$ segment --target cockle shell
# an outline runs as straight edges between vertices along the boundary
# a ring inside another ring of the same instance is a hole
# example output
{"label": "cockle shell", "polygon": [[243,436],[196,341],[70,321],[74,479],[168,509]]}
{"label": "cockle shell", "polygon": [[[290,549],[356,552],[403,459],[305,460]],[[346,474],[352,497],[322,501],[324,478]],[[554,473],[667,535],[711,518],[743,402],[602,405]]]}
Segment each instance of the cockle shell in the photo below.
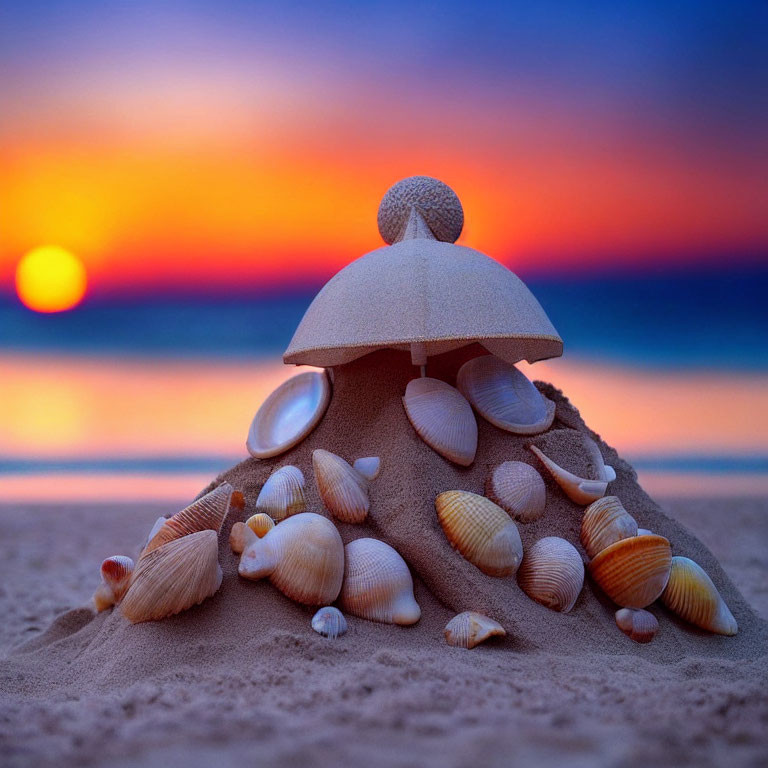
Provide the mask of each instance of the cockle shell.
{"label": "cockle shell", "polygon": [[588,557],[593,558],[601,551],[610,545],[622,539],[638,535],[637,524],[633,517],[629,514],[616,496],[607,496],[594,502],[585,510],[582,520],[580,539]]}
{"label": "cockle shell", "polygon": [[647,611],[642,609],[626,608],[621,608],[616,611],[615,618],[616,623],[620,630],[637,643],[648,643],[654,638],[658,631],[659,626],[658,621],[654,615]]}
{"label": "cockle shell", "polygon": [[570,611],[578,598],[584,583],[584,566],[580,555],[573,545],[559,537],[546,537],[539,540],[527,549],[517,575],[518,584],[530,598],[555,611],[566,612]]}
{"label": "cockle shell", "polygon": [[246,522],[247,527],[259,538],[261,538],[270,530],[275,526],[274,520],[268,515],[264,513],[258,513],[251,516]]}
{"label": "cockle shell", "polygon": [[344,578],[339,601],[341,608],[350,614],[369,620],[402,625],[414,624],[420,619],[421,611],[413,596],[413,580],[407,564],[394,548],[382,541],[370,538],[361,538],[348,543],[345,548],[345,559]]}
{"label": "cockle shell", "polygon": [[370,481],[375,479],[378,475],[380,471],[380,457],[361,457],[354,461],[353,468],[361,474],[365,479]]}
{"label": "cockle shell", "polygon": [[482,417],[499,428],[513,433],[526,435],[537,434],[546,430],[551,426],[555,413],[555,404],[541,394],[528,378],[513,365],[493,355],[482,355],[466,362],[458,372],[457,387]]}
{"label": "cockle shell", "polygon": [[313,617],[311,623],[312,629],[319,634],[334,640],[347,632],[347,623],[343,614],[336,608],[332,606],[326,606],[318,610]]}
{"label": "cockle shell", "polygon": [[486,482],[486,495],[518,521],[526,523],[539,519],[543,514],[545,509],[546,493],[544,481],[536,470],[526,463],[517,461],[506,461],[496,467],[489,475]]}
{"label": "cockle shell", "polygon": [[506,632],[500,624],[484,615],[473,611],[467,611],[459,614],[449,621],[444,632],[446,641],[448,645],[469,649],[473,648],[492,636],[505,636]]}
{"label": "cockle shell", "polygon": [[699,565],[689,558],[677,556],[672,558],[669,581],[661,597],[663,604],[682,618],[700,628],[713,633],[730,636],[737,634],[738,628],[737,622],[709,576]]}
{"label": "cockle shell", "polygon": [[312,456],[313,466],[318,490],[325,506],[340,521],[348,523],[360,523],[366,518],[369,509],[368,482],[362,475],[342,458],[326,450],[316,449]]}
{"label": "cockle shell", "polygon": [[515,573],[523,557],[522,543],[516,525],[503,509],[485,497],[465,491],[446,491],[437,496],[435,504],[439,520],[451,545],[483,572],[491,576],[507,576]]}
{"label": "cockle shell", "polygon": [[218,545],[217,533],[213,530],[202,530],[171,541],[143,555],[137,564],[131,584],[121,604],[122,613],[133,623],[151,620],[158,620],[185,610],[201,602],[215,593],[221,584],[222,572],[217,561]]}
{"label": "cockle shell", "polygon": [[268,577],[272,584],[292,600],[309,605],[327,605],[335,601],[340,592],[344,573],[344,547],[338,531],[333,523],[327,518],[314,513],[300,513],[286,519],[259,538],[248,528],[251,537],[246,533],[246,545],[240,560],[238,572],[242,577],[255,580]]}
{"label": "cockle shell", "polygon": [[462,466],[468,466],[473,462],[477,447],[477,424],[471,405],[457,389],[438,379],[423,377],[409,381],[403,400],[407,416],[415,430],[424,442],[445,458]]}
{"label": "cockle shell", "polygon": [[305,482],[303,474],[299,468],[291,465],[286,465],[272,473],[262,487],[256,501],[256,511],[270,516],[273,520],[278,522],[289,516],[305,511],[307,506],[304,491]]}
{"label": "cockle shell", "polygon": [[256,413],[250,427],[246,444],[249,452],[255,458],[269,458],[280,454],[295,446],[311,433],[323,417],[331,398],[331,387],[326,371],[302,373],[286,381],[270,394]]}
{"label": "cockle shell", "polygon": [[121,601],[130,584],[134,569],[134,561],[128,556],[112,556],[107,558],[102,562],[101,569],[102,584],[97,589],[93,597],[96,610],[100,612]]}
{"label": "cockle shell", "polygon": [[643,608],[655,601],[663,592],[669,579],[671,563],[671,550],[669,541],[661,536],[649,535],[622,539],[604,549],[595,556],[588,565],[589,572],[594,580],[612,601],[620,606],[631,608]]}

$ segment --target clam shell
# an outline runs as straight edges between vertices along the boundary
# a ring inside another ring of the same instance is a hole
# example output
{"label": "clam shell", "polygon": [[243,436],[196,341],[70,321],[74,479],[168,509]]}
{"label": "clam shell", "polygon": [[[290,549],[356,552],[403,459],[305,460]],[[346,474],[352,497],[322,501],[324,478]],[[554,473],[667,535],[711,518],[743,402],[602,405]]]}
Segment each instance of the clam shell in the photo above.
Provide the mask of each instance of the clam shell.
{"label": "clam shell", "polygon": [[367,480],[372,481],[377,477],[380,471],[380,457],[363,457],[357,459],[352,466],[357,471]]}
{"label": "clam shell", "polygon": [[310,434],[323,417],[331,398],[331,387],[326,371],[320,372],[305,372],[293,377],[282,384],[268,396],[257,412],[250,427],[246,444],[249,452],[254,458],[266,458],[278,455],[295,446]]}
{"label": "clam shell", "polygon": [[348,543],[345,548],[345,559],[344,578],[339,601],[341,608],[351,615],[374,621],[404,625],[414,624],[420,619],[421,611],[413,596],[413,580],[407,564],[394,548],[382,541],[370,538],[361,538]]}
{"label": "clam shell", "polygon": [[465,491],[446,491],[437,496],[435,504],[439,520],[450,543],[468,560],[485,573],[492,576],[507,576],[515,573],[523,556],[522,543],[516,525],[503,509],[485,497]]}
{"label": "clam shell", "polygon": [[271,517],[265,513],[258,513],[251,516],[246,522],[247,527],[258,537],[261,538],[276,525]]}
{"label": "clam shell", "polygon": [[582,520],[580,540],[589,558],[593,558],[601,551],[610,545],[622,539],[638,535],[637,523],[634,519],[626,510],[616,496],[607,496],[594,502],[585,510]]}
{"label": "clam shell", "polygon": [[407,416],[415,430],[424,442],[445,458],[462,466],[468,466],[473,462],[477,447],[477,424],[470,404],[459,391],[443,381],[427,377],[414,379],[408,383],[403,401]]}
{"label": "clam shell", "polygon": [[517,434],[531,435],[546,431],[552,424],[555,413],[555,404],[541,394],[528,378],[513,365],[493,355],[484,355],[468,361],[460,369],[457,378],[457,387],[482,417],[499,428]]}
{"label": "clam shell", "polygon": [[526,463],[517,461],[506,461],[496,467],[489,475],[486,482],[486,495],[515,519],[523,523],[535,521],[543,515],[545,509],[546,493],[544,481],[536,470]]}
{"label": "clam shell", "polygon": [[317,487],[326,508],[340,521],[348,523],[360,523],[366,518],[369,509],[368,482],[363,476],[343,459],[335,454],[321,449],[315,449],[312,456],[313,465]]}
{"label": "clam shell", "polygon": [[347,623],[343,614],[336,608],[332,606],[326,606],[318,610],[313,617],[311,623],[312,629],[319,634],[334,640],[347,632]]}
{"label": "clam shell", "polygon": [[527,549],[517,575],[518,584],[530,598],[555,611],[570,612],[582,589],[584,580],[584,566],[580,555],[573,545],[559,537],[546,537],[539,540]]}
{"label": "clam shell", "polygon": [[232,551],[237,554],[241,553],[254,536],[253,532],[243,521],[238,521],[233,524],[230,532],[229,541]]}
{"label": "clam shell", "polygon": [[499,623],[479,613],[472,611],[467,611],[459,614],[449,621],[444,630],[445,638],[448,645],[469,649],[473,648],[492,636],[505,636],[506,632]]}
{"label": "clam shell", "polygon": [[659,626],[658,621],[654,615],[649,612],[642,609],[626,608],[620,608],[615,615],[615,621],[620,630],[637,643],[648,643],[654,638],[658,631]]}
{"label": "clam shell", "polygon": [[121,604],[122,613],[133,623],[151,620],[158,620],[185,610],[201,602],[215,593],[221,584],[222,572],[217,561],[218,545],[217,533],[213,530],[202,530],[171,541],[141,557],[136,567],[131,585]]}
{"label": "clam shell", "polygon": [[270,516],[273,520],[278,522],[291,515],[305,511],[307,507],[304,492],[305,481],[303,474],[299,468],[291,465],[286,465],[272,473],[262,487],[256,501],[256,511]]}
{"label": "clam shell", "polygon": [[737,634],[738,628],[737,622],[709,576],[699,565],[689,558],[677,556],[672,558],[669,581],[661,597],[663,604],[682,618],[700,628],[713,633],[730,636]]}
{"label": "clam shell", "polygon": [[101,567],[101,574],[104,584],[110,588],[114,596],[116,603],[121,601],[130,584],[134,569],[134,561],[129,556],[111,556],[103,561]]}
{"label": "clam shell", "polygon": [[340,592],[344,573],[344,547],[338,531],[333,523],[325,517],[314,513],[301,513],[288,518],[267,532],[263,538],[252,537],[242,554],[238,571],[242,577],[256,580],[268,576],[272,584],[292,600],[309,605],[327,605],[335,601]]}
{"label": "clam shell", "polygon": [[669,579],[671,562],[671,548],[668,540],[660,536],[650,535],[621,539],[600,552],[590,562],[588,568],[592,577],[604,592],[619,606],[633,608],[643,608],[655,601],[663,592]]}

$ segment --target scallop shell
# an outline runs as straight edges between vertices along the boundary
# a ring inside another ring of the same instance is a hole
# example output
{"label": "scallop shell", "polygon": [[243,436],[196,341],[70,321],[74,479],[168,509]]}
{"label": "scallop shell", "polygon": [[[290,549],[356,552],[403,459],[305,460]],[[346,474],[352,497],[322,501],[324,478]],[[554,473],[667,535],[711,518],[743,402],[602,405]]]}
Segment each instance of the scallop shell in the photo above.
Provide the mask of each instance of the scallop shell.
{"label": "scallop shell", "polygon": [[141,557],[137,565],[132,582],[121,604],[122,613],[133,623],[151,620],[158,620],[180,612],[200,603],[218,590],[222,579],[222,572],[217,561],[218,537],[214,530],[201,530],[171,541]]}
{"label": "scallop shell", "polygon": [[335,454],[321,449],[315,449],[312,456],[313,466],[318,490],[325,506],[340,521],[348,523],[361,523],[366,517],[369,509],[368,482],[363,476],[343,459]]}
{"label": "scallop shell", "polygon": [[444,633],[447,644],[453,646],[469,649],[473,648],[492,636],[505,636],[506,632],[499,623],[479,613],[472,611],[467,611],[457,615],[446,625]]}
{"label": "scallop shell", "polygon": [[335,601],[341,589],[344,572],[344,547],[338,531],[333,523],[327,518],[314,513],[301,513],[288,518],[267,532],[263,539],[253,535],[242,554],[238,571],[245,578],[257,580],[268,576],[272,584],[292,600],[309,605],[327,605]]}
{"label": "scallop shell", "polygon": [[555,404],[541,394],[528,378],[513,365],[493,355],[482,355],[466,362],[458,372],[457,387],[482,417],[502,430],[518,434],[530,435],[546,431],[554,420]]}
{"label": "scallop shell", "polygon": [[464,491],[446,491],[437,496],[435,504],[439,520],[451,545],[483,572],[491,576],[507,576],[515,573],[523,556],[522,543],[516,525],[502,508],[483,496]]}
{"label": "scallop shell", "polygon": [[250,542],[254,535],[252,531],[242,520],[234,523],[231,529],[229,539],[230,547],[235,554],[240,554]]}
{"label": "scallop shell", "polygon": [[357,459],[352,466],[357,471],[367,480],[372,481],[377,477],[380,471],[380,457],[363,457]]}
{"label": "scallop shell", "polygon": [[412,379],[408,384],[403,401],[407,416],[415,430],[424,442],[445,458],[462,466],[468,466],[473,462],[477,447],[477,424],[470,404],[458,390],[443,381],[427,377]]}
{"label": "scallop shell", "polygon": [[251,516],[246,522],[247,527],[259,538],[261,538],[276,525],[271,517],[264,513],[258,513]]}
{"label": "scallop shell", "polygon": [[620,608],[615,615],[615,621],[620,630],[637,643],[648,643],[654,638],[658,631],[659,626],[658,621],[654,615],[647,611],[642,609],[626,608]]}
{"label": "scallop shell", "polygon": [[343,614],[336,608],[332,606],[326,606],[318,610],[313,617],[311,623],[312,629],[319,634],[334,640],[347,632],[347,623]]}
{"label": "scallop shell", "polygon": [[256,511],[270,516],[273,520],[278,522],[289,516],[305,511],[307,507],[304,492],[305,481],[303,474],[299,468],[291,465],[286,465],[273,472],[264,484],[256,500]]}
{"label": "scallop shell", "polygon": [[539,519],[543,514],[545,509],[546,493],[544,481],[536,470],[526,463],[517,461],[506,461],[496,467],[489,475],[486,482],[486,495],[518,521],[526,523]]}
{"label": "scallop shell", "polygon": [[713,633],[730,636],[737,634],[738,626],[736,621],[711,579],[699,565],[689,558],[677,556],[672,558],[670,578],[661,598],[665,606],[687,621],[703,629]]}
{"label": "scallop shell", "polygon": [[305,372],[293,377],[282,384],[268,396],[257,412],[250,427],[246,444],[249,452],[254,458],[269,458],[283,453],[296,445],[309,435],[321,420],[331,399],[331,387],[326,371],[320,372]]}
{"label": "scallop shell", "polygon": [[93,600],[96,610],[100,612],[121,601],[130,584],[134,569],[134,561],[128,556],[112,556],[107,558],[102,562],[101,569],[102,582],[94,594]]}
{"label": "scallop shell", "polygon": [[348,543],[345,548],[345,558],[344,579],[339,600],[340,607],[350,614],[370,620],[401,625],[415,624],[419,619],[422,612],[413,595],[413,582],[409,568],[397,551],[384,542],[370,538],[361,538]]}
{"label": "scallop shell", "polygon": [[638,535],[638,528],[635,520],[626,510],[620,501],[616,496],[607,496],[594,502],[585,510],[582,520],[580,540],[589,558],[593,558],[601,551],[610,545],[622,539]]}
{"label": "scallop shell", "polygon": [[588,568],[592,577],[605,593],[619,606],[633,608],[643,608],[655,601],[663,592],[669,579],[671,562],[671,548],[668,540],[660,536],[650,535],[621,539],[600,552],[590,562]]}
{"label": "scallop shell", "polygon": [[555,611],[568,612],[572,609],[582,589],[584,580],[584,566],[580,555],[573,545],[559,537],[546,537],[539,540],[527,549],[517,575],[518,583],[521,588],[530,598]]}

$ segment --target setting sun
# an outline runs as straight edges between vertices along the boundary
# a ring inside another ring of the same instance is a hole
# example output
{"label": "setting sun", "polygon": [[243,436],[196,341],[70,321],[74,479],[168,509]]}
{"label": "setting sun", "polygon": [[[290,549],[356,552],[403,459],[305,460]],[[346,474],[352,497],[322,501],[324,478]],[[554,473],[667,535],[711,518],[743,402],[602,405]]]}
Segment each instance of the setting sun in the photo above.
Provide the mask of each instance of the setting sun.
{"label": "setting sun", "polygon": [[81,260],[67,250],[57,246],[43,246],[34,249],[26,254],[19,263],[16,270],[16,288],[19,298],[28,308],[40,312],[57,312],[73,308],[81,301],[86,291],[87,279],[85,267]]}

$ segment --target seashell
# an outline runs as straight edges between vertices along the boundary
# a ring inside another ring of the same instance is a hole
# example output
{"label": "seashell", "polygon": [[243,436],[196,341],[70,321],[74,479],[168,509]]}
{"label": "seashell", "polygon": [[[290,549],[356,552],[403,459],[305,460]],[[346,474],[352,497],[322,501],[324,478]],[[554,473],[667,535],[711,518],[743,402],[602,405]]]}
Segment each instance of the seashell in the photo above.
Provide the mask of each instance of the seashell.
{"label": "seashell", "polygon": [[685,620],[700,628],[713,633],[730,636],[737,634],[738,630],[737,622],[709,576],[697,563],[686,557],[674,556],[672,560],[669,580],[661,598],[664,605]]}
{"label": "seashell", "polygon": [[506,632],[499,623],[479,613],[472,611],[467,611],[459,614],[449,621],[444,632],[446,641],[448,645],[469,649],[473,648],[492,636],[505,636]]}
{"label": "seashell", "polygon": [[531,522],[540,518],[544,513],[546,496],[545,484],[538,472],[527,463],[516,461],[506,461],[496,467],[489,475],[486,482],[486,495],[519,522]]}
{"label": "seashell", "polygon": [[229,541],[232,551],[237,554],[243,553],[242,552],[253,537],[253,532],[243,521],[238,521],[233,524],[230,533]]}
{"label": "seashell", "polygon": [[555,414],[555,404],[541,394],[529,379],[513,365],[493,355],[483,355],[470,360],[460,368],[457,378],[457,387],[482,417],[502,430],[518,434],[531,435],[546,431],[552,424]]}
{"label": "seashell", "polygon": [[555,611],[568,612],[572,609],[582,589],[584,580],[584,566],[580,555],[573,545],[559,537],[545,537],[534,543],[526,552],[517,575],[518,583],[521,588],[530,598]]}
{"label": "seashell", "polygon": [[256,500],[256,511],[270,516],[273,520],[278,522],[291,515],[305,511],[307,507],[304,492],[305,481],[303,474],[299,468],[290,465],[286,465],[273,472],[264,484]]}
{"label": "seashell", "polygon": [[601,551],[610,545],[622,539],[638,535],[637,523],[634,519],[626,510],[616,496],[607,496],[594,502],[585,510],[582,520],[580,540],[589,558],[593,558]]}
{"label": "seashell", "polygon": [[654,638],[658,631],[659,626],[658,621],[654,615],[647,611],[642,609],[626,608],[621,608],[616,611],[615,618],[616,623],[620,630],[637,643],[648,643]]}
{"label": "seashell", "polygon": [[247,527],[259,538],[261,538],[276,525],[271,517],[264,513],[258,513],[251,516],[246,522]]}
{"label": "seashell", "polygon": [[635,534],[639,536],[646,535],[653,535],[652,531],[648,529],[643,528],[639,528],[637,530],[637,534]]}
{"label": "seashell", "polygon": [[447,459],[462,466],[468,466],[473,462],[477,447],[477,424],[470,404],[458,390],[443,381],[427,377],[412,379],[408,384],[403,401],[407,416],[420,438],[438,453]]}
{"label": "seashell", "polygon": [[336,608],[332,606],[326,606],[318,610],[312,619],[311,625],[313,630],[319,634],[334,640],[347,632],[347,623],[343,614]]}
{"label": "seashell", "polygon": [[146,540],[144,547],[150,542],[164,525],[167,522],[168,518],[164,516],[159,516],[153,525]]}
{"label": "seashell", "polygon": [[367,480],[342,458],[328,451],[317,449],[312,454],[313,467],[318,490],[325,506],[340,521],[348,523],[361,523],[367,515],[369,507],[368,488]]}
{"label": "seashell", "polygon": [[133,623],[151,620],[158,620],[180,612],[200,603],[218,590],[222,579],[222,571],[217,561],[218,538],[215,530],[201,530],[171,541],[143,555],[138,562],[131,585],[121,604],[122,613]]}
{"label": "seashell", "polygon": [[367,480],[372,481],[377,477],[380,471],[380,457],[363,457],[357,459],[352,466],[356,470]]}
{"label": "seashell", "polygon": [[299,374],[286,381],[270,394],[256,413],[250,427],[246,444],[249,452],[254,458],[269,458],[283,453],[296,445],[309,435],[321,420],[331,399],[331,387],[326,371],[316,372],[312,371]]}
{"label": "seashell", "polygon": [[621,539],[600,552],[592,559],[588,566],[591,576],[604,592],[619,606],[633,608],[643,608],[653,602],[662,594],[669,578],[671,561],[671,548],[668,540],[660,536],[650,535]]}
{"label": "seashell", "polygon": [[346,544],[345,551],[344,581],[339,598],[339,605],[348,613],[369,620],[402,625],[412,625],[420,619],[421,610],[413,595],[413,581],[409,568],[398,552],[385,542],[370,538],[361,538]]}
{"label": "seashell", "polygon": [[102,584],[97,589],[94,594],[93,599],[96,609],[100,612],[121,601],[130,584],[134,569],[134,561],[128,556],[111,556],[103,561],[101,567]]}
{"label": "seashell", "polygon": [[242,554],[238,571],[244,578],[257,580],[268,576],[271,583],[292,600],[309,605],[327,605],[335,601],[341,589],[344,572],[344,546],[338,531],[333,523],[327,518],[314,513],[301,513],[288,518],[270,530],[261,539],[253,535]]}
{"label": "seashell", "polygon": [[516,525],[503,509],[485,497],[465,491],[446,491],[437,496],[435,504],[439,520],[450,543],[468,560],[489,576],[507,576],[515,573],[523,557],[522,543]]}

